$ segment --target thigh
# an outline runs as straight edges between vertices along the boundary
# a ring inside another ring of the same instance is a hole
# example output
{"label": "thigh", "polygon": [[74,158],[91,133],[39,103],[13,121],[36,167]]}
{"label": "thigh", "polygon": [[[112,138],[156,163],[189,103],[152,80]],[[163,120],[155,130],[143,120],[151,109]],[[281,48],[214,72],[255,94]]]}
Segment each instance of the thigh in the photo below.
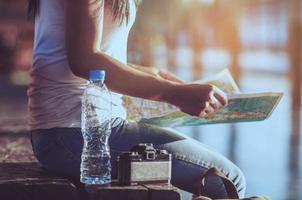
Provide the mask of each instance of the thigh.
{"label": "thigh", "polygon": [[79,174],[80,161],[83,143],[83,141],[80,128],[52,128],[50,129],[45,129],[35,130],[31,131],[31,140],[33,151],[35,156],[42,166],[48,170],[64,175],[71,176],[78,176]]}
{"label": "thigh", "polygon": [[[114,163],[118,154],[123,151],[128,151],[133,146],[139,143],[153,143],[156,148],[164,149],[172,154],[172,178],[171,182],[178,187],[192,193],[198,193],[197,188],[199,177],[203,175],[209,168],[215,167],[218,169],[231,179],[236,186],[241,196],[243,196],[245,189],[245,180],[241,170],[226,158],[208,146],[201,143],[173,129],[161,128],[150,125],[134,123],[126,123],[121,130],[114,133],[110,139],[111,151],[114,158],[112,163]],[[225,191],[220,180],[218,179],[209,180],[209,186],[205,192],[205,195],[211,196],[213,198],[225,198]],[[112,171],[116,172],[116,169]]]}
{"label": "thigh", "polygon": [[[80,169],[81,157],[83,145],[83,139],[82,135],[81,128],[50,128],[52,129],[47,129],[31,130],[31,141],[34,154],[37,159],[43,167],[47,169],[64,175],[71,176],[80,176]],[[120,131],[124,124],[124,120],[117,118],[112,121],[112,134],[116,131]]]}

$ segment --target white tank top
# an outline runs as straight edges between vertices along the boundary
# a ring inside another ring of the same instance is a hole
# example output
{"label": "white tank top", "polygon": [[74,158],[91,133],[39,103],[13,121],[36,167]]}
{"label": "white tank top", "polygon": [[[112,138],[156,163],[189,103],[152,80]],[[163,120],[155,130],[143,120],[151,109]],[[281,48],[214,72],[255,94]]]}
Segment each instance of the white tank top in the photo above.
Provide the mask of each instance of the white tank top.
{"label": "white tank top", "polygon": [[[35,34],[33,58],[33,65],[31,69],[31,74],[32,80],[27,92],[29,99],[28,107],[29,109],[29,125],[31,130],[38,129],[45,129],[57,127],[81,127],[81,96],[85,87],[87,80],[77,77],[72,73],[68,64],[65,45],[64,20],[64,0],[40,0],[40,10],[35,22]],[[130,0],[130,18],[128,24],[124,23],[120,25],[119,22],[115,22],[110,12],[110,9],[105,7],[104,12],[103,29],[102,40],[100,46],[100,50],[123,63],[127,64],[127,42],[129,32],[134,22],[136,13],[136,7],[133,0]],[[113,102],[115,105],[112,113],[113,117],[117,117],[126,118],[126,112],[122,105],[121,94],[113,93]]]}

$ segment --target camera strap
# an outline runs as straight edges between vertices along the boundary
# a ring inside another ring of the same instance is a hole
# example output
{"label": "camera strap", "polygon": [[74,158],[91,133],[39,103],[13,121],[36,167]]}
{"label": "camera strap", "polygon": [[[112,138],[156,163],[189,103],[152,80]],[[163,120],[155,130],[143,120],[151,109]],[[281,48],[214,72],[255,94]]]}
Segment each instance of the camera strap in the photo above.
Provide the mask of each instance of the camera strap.
{"label": "camera strap", "polygon": [[206,183],[206,179],[210,177],[219,177],[222,181],[225,187],[228,197],[228,198],[233,199],[239,199],[239,196],[236,188],[234,184],[221,172],[218,169],[214,168],[210,168],[200,179],[198,186],[199,195],[201,195],[205,189]]}
{"label": "camera strap", "polygon": [[228,197],[228,199],[222,199],[225,200],[232,200],[230,199],[237,200],[269,200],[269,198],[265,196],[264,197],[258,196],[249,197],[241,199],[239,199],[239,196],[236,188],[232,181],[227,178],[224,174],[217,169],[215,168],[210,168],[200,179],[198,186],[199,196],[193,199],[196,200],[211,200],[210,198],[202,196],[201,195],[205,189],[206,183],[206,179],[210,177],[219,177],[222,181],[225,187]]}

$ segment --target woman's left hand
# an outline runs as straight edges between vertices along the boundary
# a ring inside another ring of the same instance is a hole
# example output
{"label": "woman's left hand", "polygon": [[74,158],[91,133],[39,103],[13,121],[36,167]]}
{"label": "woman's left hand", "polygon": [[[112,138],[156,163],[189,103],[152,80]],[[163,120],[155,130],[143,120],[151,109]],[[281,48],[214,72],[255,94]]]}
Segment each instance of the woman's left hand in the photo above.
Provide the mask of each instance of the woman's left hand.
{"label": "woman's left hand", "polygon": [[184,84],[185,82],[175,75],[174,74],[167,71],[166,70],[158,69],[158,76],[159,76],[164,79],[170,81],[178,83]]}
{"label": "woman's left hand", "polygon": [[150,67],[142,66],[131,64],[128,65],[138,70],[155,76],[172,82],[177,83],[184,84],[185,82],[175,75],[165,70],[157,68],[158,67]]}

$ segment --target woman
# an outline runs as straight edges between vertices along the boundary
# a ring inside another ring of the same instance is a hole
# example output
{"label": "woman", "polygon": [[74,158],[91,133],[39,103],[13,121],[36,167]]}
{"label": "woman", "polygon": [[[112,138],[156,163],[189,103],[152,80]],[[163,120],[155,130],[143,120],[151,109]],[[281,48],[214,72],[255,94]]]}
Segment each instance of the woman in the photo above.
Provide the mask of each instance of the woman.
{"label": "woman", "polygon": [[[71,176],[79,176],[80,170],[80,159],[83,143],[81,131],[81,97],[90,69],[104,69],[107,73],[105,82],[109,89],[115,92],[113,100],[115,104],[119,105],[113,112],[112,133],[109,141],[112,157],[112,178],[117,177],[116,160],[117,156],[120,152],[129,150],[132,146],[138,143],[153,143],[156,148],[166,149],[173,154],[172,167],[172,184],[184,190],[197,194],[198,177],[202,176],[206,170],[212,167],[216,167],[232,180],[236,186],[241,197],[245,194],[245,181],[241,171],[231,162],[213,150],[179,132],[125,121],[125,112],[122,106],[121,94],[129,95],[173,104],[188,114],[198,116],[204,116],[227,104],[227,100],[224,93],[211,85],[203,84],[186,84],[172,74],[158,70],[156,68],[127,64],[127,42],[130,29],[134,22],[139,1],[137,0],[29,0],[30,12],[35,15],[35,27],[34,60],[31,72],[32,80],[28,90],[31,134],[32,144],[35,156],[46,169]],[[227,196],[225,190],[219,179],[210,179],[206,192],[203,190],[204,195],[214,198],[223,198]]]}

